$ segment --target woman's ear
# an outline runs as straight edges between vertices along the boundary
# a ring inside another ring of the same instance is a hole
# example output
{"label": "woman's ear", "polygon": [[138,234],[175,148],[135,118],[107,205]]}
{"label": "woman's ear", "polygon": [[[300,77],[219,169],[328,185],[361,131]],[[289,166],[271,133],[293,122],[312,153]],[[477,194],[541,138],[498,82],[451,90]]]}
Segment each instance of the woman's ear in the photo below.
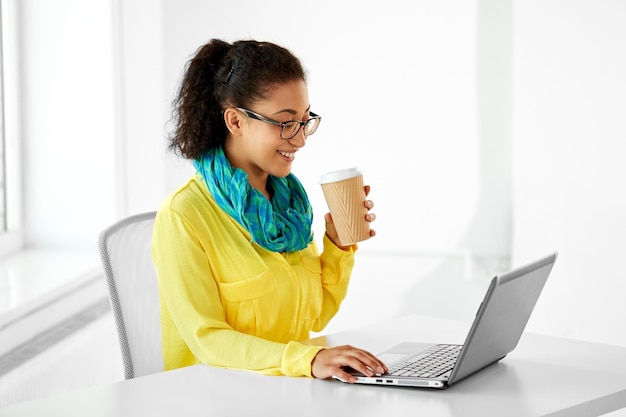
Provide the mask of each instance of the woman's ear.
{"label": "woman's ear", "polygon": [[242,120],[241,117],[241,113],[234,108],[230,107],[224,111],[224,120],[227,128],[232,135],[238,136],[242,134],[241,128],[241,124]]}

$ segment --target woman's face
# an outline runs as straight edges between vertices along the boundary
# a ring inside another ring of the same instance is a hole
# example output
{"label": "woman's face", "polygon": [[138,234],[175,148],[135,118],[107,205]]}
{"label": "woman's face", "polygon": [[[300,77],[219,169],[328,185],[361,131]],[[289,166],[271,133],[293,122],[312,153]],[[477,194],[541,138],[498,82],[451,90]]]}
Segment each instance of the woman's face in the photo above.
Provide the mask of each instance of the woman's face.
{"label": "woman's face", "polygon": [[[279,177],[286,177],[291,171],[291,167],[297,153],[306,143],[302,128],[292,139],[287,140],[281,139],[281,127],[256,119],[237,109],[228,109],[225,115],[227,123],[235,121],[237,128],[231,131],[226,141],[225,148],[226,155],[233,166],[242,169],[248,173],[251,185],[258,189],[264,187],[268,175]],[[266,100],[253,103],[247,110],[282,123],[292,120],[305,121],[310,118],[308,92],[306,84],[303,80],[298,80],[279,85],[274,89]]]}

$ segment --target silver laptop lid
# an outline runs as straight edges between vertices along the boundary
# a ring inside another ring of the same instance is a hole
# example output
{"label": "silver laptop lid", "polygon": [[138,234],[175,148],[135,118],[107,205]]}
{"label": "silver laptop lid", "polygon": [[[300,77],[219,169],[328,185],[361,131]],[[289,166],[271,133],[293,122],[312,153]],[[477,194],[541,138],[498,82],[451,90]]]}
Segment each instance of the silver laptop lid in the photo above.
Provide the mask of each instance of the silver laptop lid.
{"label": "silver laptop lid", "polygon": [[463,349],[459,355],[456,366],[450,375],[449,384],[462,379],[505,356],[515,348],[518,343],[556,259],[556,252],[531,263],[494,277],[482,303],[479,308],[475,320],[465,341]]}

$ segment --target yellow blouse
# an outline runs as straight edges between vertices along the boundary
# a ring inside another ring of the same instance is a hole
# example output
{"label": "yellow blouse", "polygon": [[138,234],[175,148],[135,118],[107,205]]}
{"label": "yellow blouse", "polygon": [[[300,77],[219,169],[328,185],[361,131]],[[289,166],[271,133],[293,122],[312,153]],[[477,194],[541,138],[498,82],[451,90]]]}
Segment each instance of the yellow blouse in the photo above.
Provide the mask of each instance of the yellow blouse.
{"label": "yellow blouse", "polygon": [[250,234],[219,207],[199,176],[193,176],[185,185],[165,199],[156,216],[152,248],[153,258],[159,283],[163,357],[165,370],[201,363],[223,367],[250,370],[272,375],[311,376],[311,362],[321,348],[298,342],[309,338],[310,331],[321,331],[336,313],[345,296],[354,262],[355,245],[348,251],[341,250],[324,235],[324,252],[319,256],[315,241],[299,252],[285,253],[271,252],[252,242]]}

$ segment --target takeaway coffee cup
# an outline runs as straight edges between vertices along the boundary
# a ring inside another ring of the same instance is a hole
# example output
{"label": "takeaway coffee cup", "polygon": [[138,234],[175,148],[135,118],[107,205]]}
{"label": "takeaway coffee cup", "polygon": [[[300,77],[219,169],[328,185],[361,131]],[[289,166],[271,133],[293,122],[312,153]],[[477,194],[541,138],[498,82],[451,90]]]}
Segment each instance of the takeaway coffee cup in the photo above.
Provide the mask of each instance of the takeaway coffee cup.
{"label": "takeaway coffee cup", "polygon": [[321,176],[320,183],[336,229],[338,234],[341,245],[347,246],[370,238],[370,227],[369,223],[365,218],[368,212],[367,208],[364,206],[365,198],[364,184],[362,172],[356,168],[351,168],[327,173]]}

